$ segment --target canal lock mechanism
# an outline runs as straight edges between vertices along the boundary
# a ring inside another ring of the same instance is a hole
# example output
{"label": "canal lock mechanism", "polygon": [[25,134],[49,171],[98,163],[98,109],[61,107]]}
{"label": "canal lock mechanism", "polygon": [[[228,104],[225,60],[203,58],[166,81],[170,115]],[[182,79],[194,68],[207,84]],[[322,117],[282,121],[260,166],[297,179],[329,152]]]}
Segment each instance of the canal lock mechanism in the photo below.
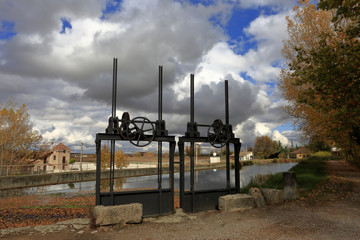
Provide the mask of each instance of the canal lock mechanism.
{"label": "canal lock mechanism", "polygon": [[[159,65],[158,90],[158,119],[154,121],[142,116],[131,119],[129,112],[124,112],[121,118],[118,118],[116,114],[117,82],[117,58],[113,58],[112,110],[112,114],[108,121],[108,126],[104,133],[100,133],[96,134],[96,205],[111,206],[132,203],[139,203],[143,204],[143,217],[174,213],[174,164],[179,165],[180,171],[180,207],[186,212],[195,212],[216,209],[218,204],[218,198],[229,193],[240,193],[240,173],[239,154],[241,146],[240,139],[235,137],[231,126],[229,122],[229,112],[228,81],[225,79],[225,125],[221,119],[216,119],[210,124],[199,124],[195,121],[194,98],[194,74],[190,74],[190,120],[187,124],[185,134],[178,139],[178,146],[180,161],[175,163],[174,160],[176,143],[175,136],[170,136],[166,128],[166,124],[162,117],[162,103],[163,67]],[[131,191],[114,191],[115,173],[115,145],[116,141],[127,141],[137,147],[145,147],[154,142],[158,142],[158,148],[157,189],[151,189]],[[194,146],[196,142],[207,143],[216,148],[226,147],[226,187],[206,190],[196,190],[195,181],[195,177]],[[101,141],[110,141],[109,191],[102,192],[100,187],[101,169]],[[168,144],[169,150],[168,164],[169,166],[169,187],[163,187],[162,153],[163,143]],[[190,162],[190,189],[185,191],[185,160],[184,147],[185,143],[190,143],[191,147]],[[230,144],[232,144],[235,152],[233,182],[235,182],[235,187],[231,187]],[[207,136],[200,136],[199,128],[207,128]]]}

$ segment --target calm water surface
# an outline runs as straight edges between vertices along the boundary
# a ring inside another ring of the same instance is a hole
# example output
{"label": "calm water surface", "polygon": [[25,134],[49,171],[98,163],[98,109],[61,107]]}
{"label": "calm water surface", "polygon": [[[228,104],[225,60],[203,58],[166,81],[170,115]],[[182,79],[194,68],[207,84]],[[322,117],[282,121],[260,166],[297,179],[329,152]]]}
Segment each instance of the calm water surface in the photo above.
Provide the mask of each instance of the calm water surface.
{"label": "calm water surface", "polygon": [[[72,193],[80,193],[95,192],[95,181],[89,181],[87,182],[82,182],[67,184],[61,184],[45,186],[27,188],[16,190],[11,190],[1,191],[0,195],[3,196],[17,195],[38,194],[49,194]],[[243,167],[240,172],[240,181],[241,187],[246,186],[252,178],[254,178],[258,175],[268,175],[287,171],[298,163],[280,163],[278,164],[255,165]],[[195,190],[202,190],[218,188],[226,188],[226,169],[214,169],[212,170],[203,170],[195,172]],[[157,178],[158,179],[157,175],[146,176],[121,178],[115,180],[115,191],[150,188],[158,188]],[[185,172],[185,189],[190,190],[190,172]],[[162,185],[164,189],[169,187],[169,175],[164,173]],[[179,173],[175,173],[174,176],[175,180],[174,184],[176,189],[179,188]],[[231,168],[231,186],[235,187],[234,179],[235,172]],[[101,181],[102,191],[105,191],[108,186],[108,181]]]}

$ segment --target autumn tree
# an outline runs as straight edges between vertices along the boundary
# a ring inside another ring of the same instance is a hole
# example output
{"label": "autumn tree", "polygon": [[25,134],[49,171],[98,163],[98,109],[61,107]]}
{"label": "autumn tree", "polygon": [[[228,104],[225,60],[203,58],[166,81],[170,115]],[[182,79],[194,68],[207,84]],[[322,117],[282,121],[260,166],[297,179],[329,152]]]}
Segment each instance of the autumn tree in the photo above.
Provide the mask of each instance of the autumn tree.
{"label": "autumn tree", "polygon": [[268,158],[272,155],[276,153],[278,151],[278,147],[277,142],[272,140],[270,137],[266,136],[257,136],[255,140],[254,151],[255,157],[260,159],[264,159]]}
{"label": "autumn tree", "polygon": [[17,106],[17,103],[10,100],[4,105],[0,105],[0,152],[1,166],[6,165],[11,165],[15,163],[20,163],[25,160],[27,155],[31,154],[31,149],[33,149],[42,142],[42,137],[37,131],[33,130],[33,126],[26,105]]}
{"label": "autumn tree", "polygon": [[[101,169],[105,169],[110,167],[110,162],[111,152],[109,147],[105,144],[102,146],[101,153]],[[128,165],[127,157],[125,153],[121,150],[120,149],[116,151],[115,152],[114,158],[115,166],[116,168],[120,168],[125,167]]]}
{"label": "autumn tree", "polygon": [[338,2],[331,0],[321,2],[327,6],[327,10],[318,9],[307,1],[300,1],[298,6],[294,8],[293,18],[287,17],[289,39],[284,42],[283,53],[287,60],[287,68],[283,69],[280,76],[281,87],[284,97],[291,103],[286,109],[296,122],[307,138],[320,137],[322,141],[331,141],[344,150],[348,157],[354,156],[353,150],[358,148],[360,144],[359,132],[360,112],[359,108],[360,100],[360,67],[360,50],[359,35],[354,35],[354,20],[345,16],[336,18],[337,14],[336,10],[329,7],[325,2]]}
{"label": "autumn tree", "polygon": [[191,146],[186,146],[184,150],[185,151],[185,155],[187,156],[191,156]]}

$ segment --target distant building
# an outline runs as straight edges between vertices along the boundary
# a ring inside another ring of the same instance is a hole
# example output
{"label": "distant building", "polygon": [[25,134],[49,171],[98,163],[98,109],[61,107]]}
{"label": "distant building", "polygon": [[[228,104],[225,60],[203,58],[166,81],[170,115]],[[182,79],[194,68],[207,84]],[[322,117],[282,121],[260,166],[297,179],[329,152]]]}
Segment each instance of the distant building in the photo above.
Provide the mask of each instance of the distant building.
{"label": "distant building", "polygon": [[59,143],[59,144],[54,147],[53,147],[51,155],[48,157],[47,162],[47,163],[49,166],[53,166],[53,169],[63,170],[67,169],[68,166],[70,161],[70,153],[71,149],[66,146],[62,143]]}
{"label": "distant building", "polygon": [[46,151],[39,151],[35,153],[34,156],[28,156],[30,157],[29,160],[32,164],[34,166],[33,169],[35,172],[39,172],[44,171],[44,172],[48,170],[47,165],[47,163],[48,159],[52,152]]}
{"label": "distant building", "polygon": [[[239,157],[239,159],[240,161],[253,160],[254,156],[253,158],[253,152],[251,151],[249,152],[240,152]],[[234,152],[232,155],[230,155],[231,160],[234,160],[235,154],[234,156]]]}
{"label": "distant building", "polygon": [[341,155],[341,148],[333,147],[332,146],[331,151],[332,155],[335,156],[340,157]]}
{"label": "distant building", "polygon": [[240,152],[240,156],[239,154],[240,160],[246,161],[247,160],[253,160],[254,156],[253,157],[253,152]]}
{"label": "distant building", "polygon": [[214,152],[212,156],[210,156],[209,164],[210,163],[219,163],[221,160],[220,156],[217,156],[216,152],[215,154]]}
{"label": "distant building", "polygon": [[310,156],[311,152],[310,150],[306,148],[300,147],[299,149],[292,152],[291,153],[292,157],[295,158],[299,159],[306,158]]}

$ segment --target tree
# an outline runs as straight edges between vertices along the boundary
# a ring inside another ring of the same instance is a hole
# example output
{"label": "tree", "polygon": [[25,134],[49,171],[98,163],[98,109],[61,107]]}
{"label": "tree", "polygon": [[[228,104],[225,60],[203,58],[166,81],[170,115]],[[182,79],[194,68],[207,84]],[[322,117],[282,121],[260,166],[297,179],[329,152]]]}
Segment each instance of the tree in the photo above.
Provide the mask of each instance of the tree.
{"label": "tree", "polygon": [[184,150],[185,151],[185,155],[187,156],[191,156],[191,146],[186,146]]}
{"label": "tree", "polygon": [[[109,147],[105,144],[102,146],[101,153],[101,169],[105,169],[110,167],[110,160],[111,152]],[[115,152],[115,154],[114,159],[116,168],[120,168],[125,167],[128,165],[127,157],[125,153],[121,150],[120,149]]]}
{"label": "tree", "polygon": [[325,140],[319,136],[313,135],[309,140],[308,145],[307,143],[307,148],[311,150],[313,152],[326,151],[330,151],[331,149],[330,143]]}
{"label": "tree", "polygon": [[319,6],[326,6],[329,10],[318,9],[307,1],[300,1],[298,6],[294,8],[294,18],[287,17],[289,40],[284,41],[283,54],[288,60],[288,67],[282,70],[280,77],[281,87],[284,97],[292,104],[285,108],[293,118],[308,139],[314,136],[319,136],[327,141],[331,141],[346,151],[348,158],[354,156],[353,150],[359,148],[360,142],[359,130],[360,116],[360,110],[358,106],[360,102],[360,77],[360,48],[359,35],[354,35],[355,20],[348,18],[343,13],[342,18],[336,16],[340,14],[328,6],[339,6],[324,3],[340,2],[335,0],[323,1]]}
{"label": "tree", "polygon": [[266,136],[257,136],[255,140],[254,150],[255,156],[256,158],[263,159],[269,158],[272,155],[278,152],[278,146],[275,140],[274,142],[270,137]]}
{"label": "tree", "polygon": [[4,105],[0,105],[0,152],[1,166],[6,165],[11,165],[15,163],[21,163],[26,161],[26,157],[31,153],[31,150],[41,143],[42,137],[37,131],[33,130],[33,126],[26,105],[24,104],[18,107],[16,103],[10,100]]}

